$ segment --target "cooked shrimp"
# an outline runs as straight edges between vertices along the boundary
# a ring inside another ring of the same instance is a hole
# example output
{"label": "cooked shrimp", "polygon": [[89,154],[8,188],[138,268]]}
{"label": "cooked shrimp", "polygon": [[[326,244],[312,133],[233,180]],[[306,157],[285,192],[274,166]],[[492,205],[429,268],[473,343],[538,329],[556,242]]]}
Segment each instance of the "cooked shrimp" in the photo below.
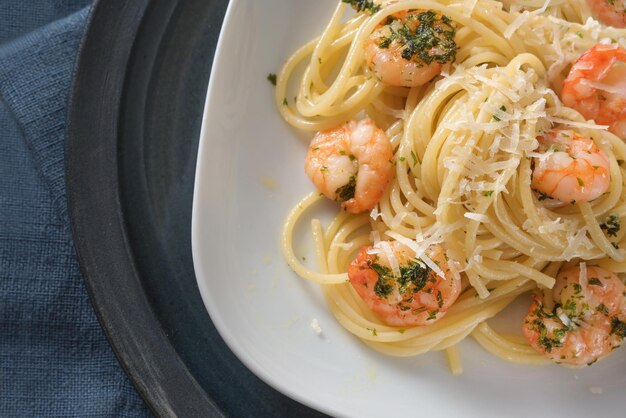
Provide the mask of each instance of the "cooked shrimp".
{"label": "cooked shrimp", "polygon": [[336,128],[318,132],[311,142],[305,161],[305,172],[321,192],[330,199],[341,202],[344,209],[351,213],[358,213],[373,209],[382,196],[393,175],[393,151],[391,143],[384,131],[377,127],[371,119],[367,118],[359,121],[351,121]]}
{"label": "cooked shrimp", "polygon": [[626,287],[615,274],[598,267],[586,267],[576,266],[558,274],[553,293],[555,303],[553,311],[546,311],[541,300],[536,296],[523,324],[523,333],[534,348],[556,362],[571,366],[581,366],[588,365],[607,355],[614,349],[620,346],[626,336]]}
{"label": "cooked shrimp", "polygon": [[456,32],[454,22],[446,16],[434,11],[415,10],[413,11],[403,11],[389,16],[385,22],[381,23],[369,37],[365,46],[365,59],[369,66],[377,77],[385,83],[395,86],[415,87],[427,83],[441,72],[443,65],[454,61],[457,49],[454,39]]}
{"label": "cooked shrimp", "polygon": [[615,44],[608,45],[600,44],[591,48],[580,56],[573,66],[564,82],[561,97],[564,104],[580,112],[585,118],[594,120],[597,124],[608,125],[610,131],[626,141],[626,49]]}
{"label": "cooked shrimp", "polygon": [[415,251],[396,241],[390,242],[380,242],[375,249],[371,247],[363,247],[357,257],[349,266],[348,273],[351,284],[370,309],[386,323],[393,326],[411,326],[431,324],[443,316],[462,291],[460,277],[451,273],[443,248],[434,244],[424,254],[437,265],[445,277],[441,277],[421,260],[415,257]]}
{"label": "cooked shrimp", "polygon": [[597,147],[591,139],[583,136],[571,130],[553,129],[543,136],[538,138],[540,156],[534,159],[534,167],[532,177],[532,187],[544,197],[549,197],[564,202],[590,201],[598,197],[607,191],[610,184],[609,161],[604,152]]}
{"label": "cooked shrimp", "polygon": [[626,28],[626,1],[622,0],[587,0],[587,3],[592,11],[593,15],[603,24],[619,28]]}

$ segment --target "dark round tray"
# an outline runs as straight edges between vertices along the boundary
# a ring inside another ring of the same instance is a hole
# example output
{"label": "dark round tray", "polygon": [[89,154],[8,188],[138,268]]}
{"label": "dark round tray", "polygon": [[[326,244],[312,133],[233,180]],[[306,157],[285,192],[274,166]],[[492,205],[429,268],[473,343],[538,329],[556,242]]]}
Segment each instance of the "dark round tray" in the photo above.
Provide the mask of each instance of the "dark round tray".
{"label": "dark round tray", "polygon": [[272,389],[245,368],[226,346],[211,323],[196,286],[191,254],[190,227],[196,155],[206,90],[216,43],[227,4],[227,0],[102,0],[95,3],[81,48],[74,79],[66,149],[68,200],[76,249],[91,299],[103,328],[121,364],[152,411],[158,416],[315,416],[320,415]]}

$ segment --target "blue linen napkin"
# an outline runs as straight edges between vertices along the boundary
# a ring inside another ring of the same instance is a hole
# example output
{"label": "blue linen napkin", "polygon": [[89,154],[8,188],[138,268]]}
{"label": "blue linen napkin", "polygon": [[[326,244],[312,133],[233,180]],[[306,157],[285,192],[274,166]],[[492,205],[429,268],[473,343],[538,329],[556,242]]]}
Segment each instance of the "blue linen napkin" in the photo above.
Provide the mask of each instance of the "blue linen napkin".
{"label": "blue linen napkin", "polygon": [[100,327],[88,298],[75,254],[67,214],[64,177],[64,157],[65,123],[72,72],[81,36],[88,16],[90,0],[2,0],[0,7],[0,417],[63,416],[142,417],[151,415],[119,365]]}

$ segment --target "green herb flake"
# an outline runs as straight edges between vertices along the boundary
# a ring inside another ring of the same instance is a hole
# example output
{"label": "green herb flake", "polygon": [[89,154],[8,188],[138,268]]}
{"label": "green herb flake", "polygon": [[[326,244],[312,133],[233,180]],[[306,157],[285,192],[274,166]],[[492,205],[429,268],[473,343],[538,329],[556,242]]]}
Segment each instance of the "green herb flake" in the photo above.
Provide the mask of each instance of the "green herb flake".
{"label": "green herb flake", "polygon": [[427,284],[432,271],[428,266],[424,265],[416,260],[415,260],[404,266],[400,266],[400,276],[397,280],[399,287],[399,291],[402,295],[410,288],[413,293],[421,291]]}
{"label": "green herb flake", "polygon": [[614,334],[623,339],[626,338],[626,323],[621,321],[618,317],[613,317],[611,320],[611,325],[612,327],[610,333],[612,335]]}
{"label": "green herb flake", "polygon": [[277,81],[277,77],[276,74],[270,73],[269,75],[268,73],[267,79],[272,85],[276,86]]}
{"label": "green herb flake", "polygon": [[378,279],[374,287],[374,292],[378,297],[383,298],[387,297],[393,290],[393,286],[389,283],[393,278],[390,268],[373,262],[369,262],[368,264],[370,268],[376,272],[378,276]]}
{"label": "green herb flake", "polygon": [[288,99],[285,97],[283,100],[282,104],[285,106],[288,106]]}
{"label": "green herb flake", "polygon": [[578,31],[577,30],[576,34],[578,37],[582,39],[583,37],[583,36],[582,32]]}
{"label": "green herb flake", "polygon": [[605,316],[609,314],[609,311],[607,307],[602,303],[598,305],[596,309],[597,311],[605,315]]}
{"label": "green herb flake", "polygon": [[342,0],[343,4],[344,3],[350,4],[357,12],[365,11],[371,14],[377,13],[380,9],[380,5],[375,4],[372,0]]}
{"label": "green herb flake", "polygon": [[367,328],[367,330],[371,332],[373,336],[377,336],[378,334],[377,335],[377,330],[374,328]]}
{"label": "green herb flake", "polygon": [[614,215],[610,215],[603,224],[599,225],[601,229],[606,231],[608,236],[613,237],[617,236],[617,234],[620,230],[621,226],[620,225],[620,220],[618,216]]}
{"label": "green herb flake", "polygon": [[428,312],[428,315],[427,320],[435,320],[439,311],[440,310],[436,310]]}
{"label": "green herb flake", "polygon": [[453,62],[456,56],[457,46],[454,40],[456,33],[456,28],[453,21],[448,17],[432,10],[416,11],[408,14],[400,27],[390,25],[394,20],[387,23],[391,31],[391,35],[382,38],[379,44],[379,48],[386,49],[394,42],[403,47],[401,55],[405,60],[413,60],[421,64],[429,65],[434,62],[442,64]]}
{"label": "green herb flake", "polygon": [[483,196],[487,197],[491,197],[493,195],[494,191],[493,190],[483,191]]}
{"label": "green herb flake", "polygon": [[537,326],[540,335],[537,341],[545,350],[546,352],[550,353],[554,347],[555,348],[562,347],[564,342],[563,340],[565,336],[567,331],[567,327],[563,328],[552,329],[550,336],[548,330],[543,322],[539,321],[535,325]]}
{"label": "green herb flake", "polygon": [[562,307],[564,311],[567,311],[573,313],[576,311],[576,305],[577,307],[575,300],[572,299],[568,299],[564,305]]}
{"label": "green herb flake", "polygon": [[548,199],[552,199],[552,197],[547,194],[542,192],[537,192],[539,193],[538,200],[541,201]]}
{"label": "green herb flake", "polygon": [[582,179],[578,177],[576,177],[578,184],[580,187],[584,187],[585,185]]}
{"label": "green herb flake", "polygon": [[592,278],[588,279],[588,284],[590,285],[599,286],[603,286],[602,282],[597,278]]}
{"label": "green herb flake", "polygon": [[337,201],[344,202],[351,199],[355,197],[356,180],[356,176],[351,176],[348,183],[341,187],[337,188],[335,192],[338,198]]}
{"label": "green herb flake", "polygon": [[417,163],[417,161],[418,161],[416,156],[413,150],[411,150],[411,156],[413,160],[413,165],[414,167]]}

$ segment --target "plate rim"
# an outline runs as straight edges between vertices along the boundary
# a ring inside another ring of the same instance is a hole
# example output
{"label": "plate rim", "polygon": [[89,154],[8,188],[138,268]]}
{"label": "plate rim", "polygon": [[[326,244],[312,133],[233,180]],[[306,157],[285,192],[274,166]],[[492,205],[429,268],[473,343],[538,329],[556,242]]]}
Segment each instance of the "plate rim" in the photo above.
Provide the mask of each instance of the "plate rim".
{"label": "plate rim", "polygon": [[[219,315],[215,316],[213,313],[217,308],[210,309],[208,301],[212,300],[211,294],[212,290],[206,284],[201,281],[201,275],[197,274],[198,284],[206,307],[213,320],[215,325],[229,347],[242,362],[260,378],[267,383],[281,392],[307,405],[327,413],[337,413],[337,410],[329,409],[324,409],[324,406],[319,403],[292,391],[288,388],[277,383],[270,377],[252,360],[248,357],[248,353],[240,349],[237,343],[232,341],[228,336],[234,334]],[[199,221],[198,209],[200,205],[197,198],[200,186],[198,182],[194,187],[194,198],[192,222],[194,226],[192,229],[192,244],[194,263],[195,272],[206,270],[201,267],[199,269],[201,255],[198,249],[198,240],[202,230],[197,226]],[[200,159],[206,144],[206,135],[203,120],[203,126],[199,154]],[[201,164],[196,164],[196,178],[200,172]],[[219,67],[219,49],[216,58],[216,67]],[[210,86],[208,96],[212,95]],[[229,25],[226,19],[224,27]],[[205,278],[211,276],[205,275]]]}

